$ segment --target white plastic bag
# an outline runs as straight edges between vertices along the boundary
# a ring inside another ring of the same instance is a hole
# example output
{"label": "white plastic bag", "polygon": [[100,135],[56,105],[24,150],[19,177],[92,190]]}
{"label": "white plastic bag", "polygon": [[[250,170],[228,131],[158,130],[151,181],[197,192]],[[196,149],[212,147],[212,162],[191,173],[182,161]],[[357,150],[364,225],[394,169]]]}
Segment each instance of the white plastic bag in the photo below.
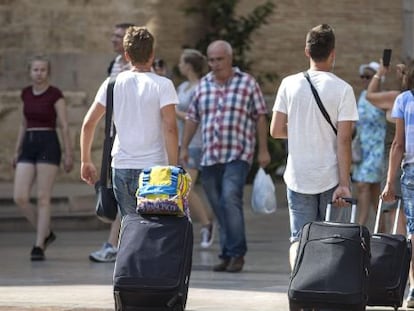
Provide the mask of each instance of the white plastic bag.
{"label": "white plastic bag", "polygon": [[251,205],[254,212],[260,214],[269,214],[275,212],[277,208],[277,202],[276,197],[275,186],[272,179],[270,175],[267,174],[261,166],[258,170],[254,179],[252,191],[251,201]]}

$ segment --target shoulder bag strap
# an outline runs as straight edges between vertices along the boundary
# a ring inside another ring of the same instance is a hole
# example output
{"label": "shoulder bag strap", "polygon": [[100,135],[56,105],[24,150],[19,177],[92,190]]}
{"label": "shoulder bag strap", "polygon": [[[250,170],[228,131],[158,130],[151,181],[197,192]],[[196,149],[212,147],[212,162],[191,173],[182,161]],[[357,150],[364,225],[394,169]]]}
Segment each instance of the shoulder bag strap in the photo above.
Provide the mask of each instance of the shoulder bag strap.
{"label": "shoulder bag strap", "polygon": [[311,81],[308,72],[303,72],[304,75],[307,80],[308,81],[315,99],[321,112],[334,131],[335,135],[337,135],[337,130],[333,124],[328,113],[322,103],[318,93]]}
{"label": "shoulder bag strap", "polygon": [[105,111],[105,135],[103,147],[102,162],[101,167],[100,182],[106,185],[111,182],[110,178],[111,174],[110,166],[111,158],[111,151],[115,135],[115,127],[113,124],[112,115],[113,117],[113,95],[114,85],[117,78],[110,78],[107,88],[106,113]]}

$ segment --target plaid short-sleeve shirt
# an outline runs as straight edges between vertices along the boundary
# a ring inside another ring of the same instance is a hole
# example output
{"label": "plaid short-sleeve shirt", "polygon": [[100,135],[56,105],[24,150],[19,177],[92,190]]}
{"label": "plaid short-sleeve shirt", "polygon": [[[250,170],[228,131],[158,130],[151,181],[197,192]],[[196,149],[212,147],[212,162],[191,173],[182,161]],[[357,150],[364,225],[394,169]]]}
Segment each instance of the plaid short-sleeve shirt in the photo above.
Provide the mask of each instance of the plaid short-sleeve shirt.
{"label": "plaid short-sleeve shirt", "polygon": [[202,133],[203,143],[203,154],[201,162],[201,166],[208,166],[220,163],[228,163],[234,160],[243,160],[251,163],[253,159],[256,139],[256,122],[260,114],[267,114],[267,108],[261,90],[255,79],[247,73],[241,72],[238,68],[234,68],[234,75],[223,85],[217,84],[212,73],[208,74],[202,78],[195,92],[187,114],[187,118],[200,124]]}

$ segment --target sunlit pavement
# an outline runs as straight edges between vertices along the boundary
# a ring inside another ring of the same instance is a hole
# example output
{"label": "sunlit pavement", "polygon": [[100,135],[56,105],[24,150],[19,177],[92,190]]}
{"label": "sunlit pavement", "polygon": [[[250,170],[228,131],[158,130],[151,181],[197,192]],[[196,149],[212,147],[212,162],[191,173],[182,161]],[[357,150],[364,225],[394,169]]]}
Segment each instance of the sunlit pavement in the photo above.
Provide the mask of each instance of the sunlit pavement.
{"label": "sunlit pavement", "polygon": [[[57,239],[46,251],[47,260],[43,262],[31,262],[29,257],[34,238],[34,232],[0,232],[0,247],[2,251],[0,262],[0,310],[15,311],[75,311],[114,310],[111,281],[114,263],[93,263],[88,260],[89,253],[99,248],[109,233],[105,230],[99,231],[56,231]],[[218,247],[218,235],[216,231],[214,246],[206,250],[199,248],[199,224],[195,222],[195,246],[193,256],[193,265],[186,311],[283,311],[288,310],[287,291],[289,279],[288,251],[289,245],[288,238],[289,234],[288,213],[285,200],[285,191],[282,184],[277,184],[278,210],[272,215],[257,215],[252,213],[249,202],[250,198],[250,187],[246,187],[245,200],[246,229],[248,238],[248,251],[244,268],[241,273],[211,272],[211,266],[217,262]],[[387,308],[369,308],[375,310],[387,310]]]}

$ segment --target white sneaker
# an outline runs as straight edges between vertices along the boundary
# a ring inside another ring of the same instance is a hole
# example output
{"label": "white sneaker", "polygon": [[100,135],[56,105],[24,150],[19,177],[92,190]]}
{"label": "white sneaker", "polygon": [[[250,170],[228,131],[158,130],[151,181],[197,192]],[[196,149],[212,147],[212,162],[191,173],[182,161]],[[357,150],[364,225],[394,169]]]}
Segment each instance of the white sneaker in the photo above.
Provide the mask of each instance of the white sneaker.
{"label": "white sneaker", "polygon": [[110,243],[106,242],[105,242],[100,250],[93,252],[89,255],[89,259],[92,261],[97,262],[115,262],[117,253],[117,249],[113,247]]}
{"label": "white sneaker", "polygon": [[214,238],[214,227],[213,222],[210,224],[202,227],[200,231],[201,236],[201,240],[200,244],[201,248],[208,248],[213,244]]}
{"label": "white sneaker", "polygon": [[407,299],[407,308],[414,308],[414,288],[410,288],[409,291]]}

